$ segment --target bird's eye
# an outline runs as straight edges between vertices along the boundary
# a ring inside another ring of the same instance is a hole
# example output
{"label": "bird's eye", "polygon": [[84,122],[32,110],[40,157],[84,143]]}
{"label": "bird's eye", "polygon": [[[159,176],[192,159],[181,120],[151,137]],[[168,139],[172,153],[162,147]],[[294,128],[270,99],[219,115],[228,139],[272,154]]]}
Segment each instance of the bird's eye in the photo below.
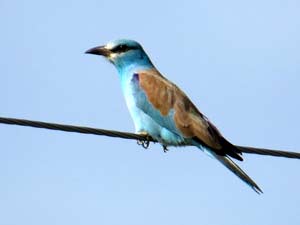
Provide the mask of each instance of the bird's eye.
{"label": "bird's eye", "polygon": [[127,45],[122,44],[117,46],[114,48],[110,50],[115,53],[119,53],[127,51],[130,49]]}

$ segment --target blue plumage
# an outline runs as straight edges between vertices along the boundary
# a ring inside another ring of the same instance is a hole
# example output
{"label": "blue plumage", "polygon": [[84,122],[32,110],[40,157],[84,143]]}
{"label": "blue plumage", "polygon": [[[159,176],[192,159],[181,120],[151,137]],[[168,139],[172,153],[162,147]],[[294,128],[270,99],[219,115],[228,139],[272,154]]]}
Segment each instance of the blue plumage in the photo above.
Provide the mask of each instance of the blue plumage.
{"label": "blue plumage", "polygon": [[262,192],[253,180],[232,161],[229,156],[242,161],[240,150],[226,140],[212,123],[202,114],[182,91],[174,84],[162,76],[156,69],[140,44],[132,40],[122,39],[110,42],[104,46],[95,47],[87,51],[86,53],[101,55],[106,57],[117,68],[126,102],[135,126],[136,132],[150,135],[153,138],[160,142],[163,146],[194,145],[219,161],[231,171],[244,181],[258,193]]}

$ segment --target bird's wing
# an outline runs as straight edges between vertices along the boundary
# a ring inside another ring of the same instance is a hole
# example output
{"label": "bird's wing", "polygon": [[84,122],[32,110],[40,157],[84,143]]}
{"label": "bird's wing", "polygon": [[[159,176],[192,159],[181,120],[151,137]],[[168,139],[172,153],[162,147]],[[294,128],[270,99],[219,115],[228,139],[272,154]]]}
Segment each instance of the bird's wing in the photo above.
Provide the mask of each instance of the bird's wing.
{"label": "bird's wing", "polygon": [[[155,110],[150,110],[151,107],[147,106],[144,102],[137,103],[137,106],[147,114],[159,124],[164,127],[187,138],[191,138],[201,144],[211,149],[219,155],[229,155],[237,159],[242,160],[241,155],[240,157],[241,152],[224,138],[213,124],[200,112],[186,95],[174,84],[165,78],[155,69],[147,70],[140,71],[134,75],[139,87],[145,94],[148,101]],[[172,121],[168,116],[170,112],[174,113]]]}

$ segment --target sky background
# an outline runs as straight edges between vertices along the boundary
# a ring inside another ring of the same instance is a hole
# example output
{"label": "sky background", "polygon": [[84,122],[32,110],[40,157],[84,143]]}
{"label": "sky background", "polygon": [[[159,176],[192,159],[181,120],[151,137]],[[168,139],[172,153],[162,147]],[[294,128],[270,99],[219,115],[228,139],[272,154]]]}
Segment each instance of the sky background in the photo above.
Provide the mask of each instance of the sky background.
{"label": "sky background", "polygon": [[[160,71],[184,90],[198,107],[221,131],[233,144],[300,151],[300,100],[300,43],[300,1],[259,0],[245,1],[222,0],[186,1],[177,4],[173,1],[83,1],[22,1],[0,0],[0,78],[0,116],[21,118],[126,131],[133,131],[134,127],[124,101],[115,68],[102,58],[84,54],[85,50],[118,38],[130,38],[140,42]],[[166,155],[157,143],[145,151],[133,141],[97,136],[4,125],[0,125],[0,225],[93,225],[97,224],[116,225],[154,225],[214,224],[235,225],[261,224],[268,225],[300,225],[300,160],[250,155],[244,154],[244,162],[239,164],[263,189],[264,194],[258,195],[221,165],[193,147],[176,149],[172,147]]]}

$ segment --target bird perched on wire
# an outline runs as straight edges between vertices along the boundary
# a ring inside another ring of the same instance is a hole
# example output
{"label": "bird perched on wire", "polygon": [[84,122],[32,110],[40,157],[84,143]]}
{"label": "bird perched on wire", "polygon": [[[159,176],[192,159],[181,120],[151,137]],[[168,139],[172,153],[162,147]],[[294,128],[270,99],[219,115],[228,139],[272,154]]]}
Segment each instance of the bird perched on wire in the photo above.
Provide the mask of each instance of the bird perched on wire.
{"label": "bird perched on wire", "polygon": [[254,181],[236,164],[229,157],[242,161],[242,154],[240,150],[224,138],[218,130],[195,106],[182,90],[173,83],[167,79],[157,70],[140,44],[132,40],[120,39],[112,41],[103,46],[94,47],[86,51],[86,53],[104,56],[115,66],[118,72],[124,96],[135,126],[136,133],[148,135],[162,144],[165,149],[170,146],[194,145],[222,163],[226,167],[246,183],[258,193],[262,193],[262,191]]}

